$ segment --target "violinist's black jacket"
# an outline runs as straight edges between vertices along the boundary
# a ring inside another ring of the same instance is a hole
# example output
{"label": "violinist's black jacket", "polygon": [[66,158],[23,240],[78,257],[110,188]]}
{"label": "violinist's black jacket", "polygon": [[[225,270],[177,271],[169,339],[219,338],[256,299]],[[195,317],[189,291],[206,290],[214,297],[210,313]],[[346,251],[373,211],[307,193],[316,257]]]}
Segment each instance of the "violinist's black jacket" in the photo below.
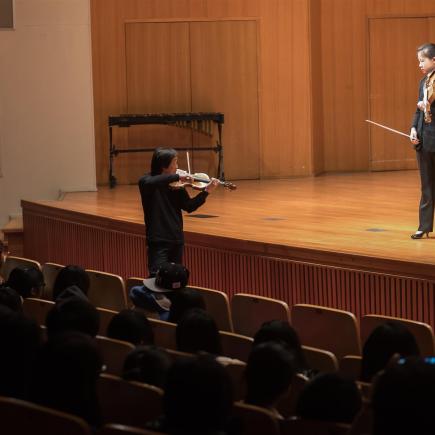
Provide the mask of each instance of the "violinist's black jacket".
{"label": "violinist's black jacket", "polygon": [[168,184],[179,181],[179,174],[161,174],[156,176],[146,175],[141,178],[138,183],[143,207],[146,230],[146,238],[148,243],[156,243],[163,242],[175,244],[184,244],[182,209],[183,211],[192,212],[204,204],[209,193],[204,191],[191,198],[184,188],[173,188]]}

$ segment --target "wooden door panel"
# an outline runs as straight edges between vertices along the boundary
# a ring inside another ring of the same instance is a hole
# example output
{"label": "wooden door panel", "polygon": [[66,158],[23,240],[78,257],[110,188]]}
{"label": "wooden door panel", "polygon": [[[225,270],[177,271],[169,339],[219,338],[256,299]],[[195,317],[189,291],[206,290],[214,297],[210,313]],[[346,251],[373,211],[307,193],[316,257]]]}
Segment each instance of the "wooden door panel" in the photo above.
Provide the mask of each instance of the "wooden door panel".
{"label": "wooden door panel", "polygon": [[[259,179],[259,115],[258,92],[257,37],[257,21],[238,21],[194,22],[190,23],[192,94],[192,111],[225,112],[225,121],[223,132],[225,174],[227,179]],[[205,153],[196,153],[194,161],[195,168],[211,168],[210,156]],[[204,140],[197,136],[197,144]]]}
{"label": "wooden door panel", "polygon": [[[127,81],[127,102],[128,112],[133,114],[187,112],[191,112],[189,25],[186,21],[178,23],[126,23],[126,59]],[[126,129],[126,133],[120,130],[117,134],[124,138],[122,145],[132,148],[167,146],[191,146],[191,131],[184,129],[159,125],[149,125],[147,126],[136,126]],[[138,177],[149,170],[151,153],[136,153],[120,155],[115,159],[116,175],[120,182],[135,183]]]}

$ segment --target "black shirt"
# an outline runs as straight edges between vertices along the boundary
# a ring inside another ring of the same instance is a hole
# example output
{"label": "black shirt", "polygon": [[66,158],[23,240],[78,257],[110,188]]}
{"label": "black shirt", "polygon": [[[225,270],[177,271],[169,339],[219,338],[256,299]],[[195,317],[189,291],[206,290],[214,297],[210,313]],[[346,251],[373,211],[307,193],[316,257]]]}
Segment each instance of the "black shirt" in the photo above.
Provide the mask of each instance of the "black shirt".
{"label": "black shirt", "polygon": [[188,212],[193,212],[205,202],[208,193],[203,191],[191,199],[184,188],[176,189],[171,188],[169,184],[179,180],[179,174],[162,174],[153,176],[148,174],[139,179],[138,183],[144,212],[146,231],[146,238],[148,243],[163,242],[182,244],[184,243],[182,209]]}

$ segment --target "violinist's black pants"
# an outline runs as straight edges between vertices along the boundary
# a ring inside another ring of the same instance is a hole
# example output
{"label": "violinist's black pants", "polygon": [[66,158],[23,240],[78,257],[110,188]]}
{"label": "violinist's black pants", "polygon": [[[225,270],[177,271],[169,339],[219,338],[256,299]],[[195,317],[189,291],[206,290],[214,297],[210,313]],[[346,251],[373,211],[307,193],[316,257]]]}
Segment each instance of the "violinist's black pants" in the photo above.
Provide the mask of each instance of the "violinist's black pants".
{"label": "violinist's black pants", "polygon": [[421,180],[421,197],[419,211],[419,225],[418,230],[425,232],[432,232],[433,230],[434,209],[435,199],[435,152],[431,152],[423,149],[417,152],[417,159],[419,167]]}
{"label": "violinist's black pants", "polygon": [[150,277],[154,277],[157,271],[162,264],[166,262],[182,263],[183,251],[184,245],[173,243],[160,242],[156,243],[148,243],[147,247],[148,263],[148,269]]}

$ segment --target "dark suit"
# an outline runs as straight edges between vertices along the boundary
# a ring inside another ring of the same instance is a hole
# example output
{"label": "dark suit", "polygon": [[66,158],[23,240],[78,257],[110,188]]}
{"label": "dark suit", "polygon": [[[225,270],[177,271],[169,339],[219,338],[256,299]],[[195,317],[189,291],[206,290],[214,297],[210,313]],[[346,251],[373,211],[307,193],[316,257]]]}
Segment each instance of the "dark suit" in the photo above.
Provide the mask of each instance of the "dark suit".
{"label": "dark suit", "polygon": [[[435,102],[431,104],[432,122],[429,124],[425,123],[424,118],[424,112],[417,108],[413,118],[412,127],[416,128],[420,143],[415,147],[416,151],[421,180],[421,197],[419,211],[419,231],[429,232],[433,231],[434,208],[435,200]],[[420,82],[419,89],[419,96],[418,101],[422,101],[424,97],[424,84],[426,79],[426,75]]]}

